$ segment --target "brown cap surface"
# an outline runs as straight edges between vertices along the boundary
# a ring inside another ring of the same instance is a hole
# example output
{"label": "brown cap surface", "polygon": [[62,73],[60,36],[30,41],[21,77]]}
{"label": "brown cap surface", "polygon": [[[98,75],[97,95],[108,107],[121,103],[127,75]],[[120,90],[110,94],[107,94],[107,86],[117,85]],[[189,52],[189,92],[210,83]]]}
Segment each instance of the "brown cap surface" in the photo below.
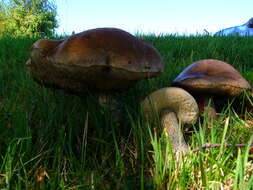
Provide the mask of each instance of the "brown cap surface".
{"label": "brown cap surface", "polygon": [[196,62],[190,65],[184,70],[180,73],[172,83],[173,86],[178,86],[190,91],[195,92],[205,93],[217,95],[221,95],[236,96],[240,94],[243,90],[251,88],[250,84],[244,79],[238,71],[229,64],[225,62],[213,59],[205,59]]}
{"label": "brown cap surface", "polygon": [[88,30],[70,37],[64,40],[39,40],[33,44],[31,52],[31,59],[27,61],[27,66],[30,73],[34,79],[46,85],[53,86],[76,92],[80,92],[88,90],[119,90],[127,88],[136,82],[136,81],[160,75],[163,71],[164,66],[160,54],[154,47],[143,40],[139,39],[128,33],[122,30],[114,28],[99,28],[97,29]]}

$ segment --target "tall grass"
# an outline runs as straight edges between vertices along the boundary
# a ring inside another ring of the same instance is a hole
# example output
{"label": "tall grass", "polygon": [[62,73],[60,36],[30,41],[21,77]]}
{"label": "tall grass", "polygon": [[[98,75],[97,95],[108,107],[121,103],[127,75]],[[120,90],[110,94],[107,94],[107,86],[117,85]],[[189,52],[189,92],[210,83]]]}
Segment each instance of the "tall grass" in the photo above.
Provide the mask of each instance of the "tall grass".
{"label": "tall grass", "polygon": [[[240,149],[233,147],[225,147],[224,143],[251,143],[250,138],[253,131],[252,124],[253,114],[242,111],[240,104],[233,108],[233,101],[223,101],[217,121],[210,125],[206,116],[201,117],[198,123],[185,130],[185,136],[191,148],[200,146],[208,142],[221,144],[221,148],[204,149],[197,152],[189,152],[178,162],[172,153],[170,145],[162,142],[159,121],[148,123],[144,118],[139,106],[141,100],[151,92],[162,87],[170,86],[172,80],[189,64],[200,59],[210,58],[223,60],[228,62],[238,69],[249,82],[253,85],[253,37],[174,36],[151,36],[139,36],[154,45],[161,54],[166,65],[166,71],[160,77],[139,82],[136,86],[123,93],[114,95],[120,104],[124,114],[120,126],[113,123],[110,112],[99,105],[97,97],[91,93],[79,97],[56,90],[43,88],[34,82],[26,72],[25,63],[29,56],[30,45],[37,39],[27,38],[13,38],[6,36],[0,37],[0,180],[0,189],[205,189],[252,189],[253,176],[252,156],[247,155],[249,147]],[[246,97],[252,101],[252,95]]]}

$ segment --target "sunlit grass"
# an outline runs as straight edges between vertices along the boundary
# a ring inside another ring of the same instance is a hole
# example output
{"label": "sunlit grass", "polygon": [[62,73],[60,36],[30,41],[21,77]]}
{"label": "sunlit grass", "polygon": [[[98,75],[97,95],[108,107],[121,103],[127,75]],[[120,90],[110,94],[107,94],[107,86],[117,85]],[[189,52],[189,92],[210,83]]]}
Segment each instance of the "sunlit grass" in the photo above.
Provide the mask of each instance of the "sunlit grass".
{"label": "sunlit grass", "polygon": [[202,149],[196,152],[190,151],[179,159],[173,155],[168,139],[166,142],[162,136],[158,117],[149,123],[145,120],[140,107],[140,103],[148,94],[157,89],[170,85],[171,81],[189,64],[200,59],[210,58],[223,60],[232,64],[253,85],[253,38],[248,37],[174,36],[160,36],[140,36],[155,46],[161,54],[166,65],[165,73],[157,78],[139,82],[136,86],[123,93],[114,95],[120,103],[123,113],[122,123],[119,127],[112,121],[110,112],[100,106],[97,97],[91,93],[79,97],[65,93],[61,91],[43,88],[34,82],[26,72],[25,63],[29,56],[30,45],[37,39],[1,37],[0,42],[0,153],[0,189],[223,189],[252,189],[253,175],[252,155],[248,155],[249,146],[242,148],[230,147],[223,146],[227,143],[232,144],[244,143],[250,145],[253,132],[253,114],[245,111],[243,102],[252,104],[253,99],[252,95],[245,94],[240,101],[236,100],[224,100],[218,118],[212,125],[206,115],[202,116],[196,124],[185,129],[185,135],[191,150],[207,143],[219,143],[221,147]]}

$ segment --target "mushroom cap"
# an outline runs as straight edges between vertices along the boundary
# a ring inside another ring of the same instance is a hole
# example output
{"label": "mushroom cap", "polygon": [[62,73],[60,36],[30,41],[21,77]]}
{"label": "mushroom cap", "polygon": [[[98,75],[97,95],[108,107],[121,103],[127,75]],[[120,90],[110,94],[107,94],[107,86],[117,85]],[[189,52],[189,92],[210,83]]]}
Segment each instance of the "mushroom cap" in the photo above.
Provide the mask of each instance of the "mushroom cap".
{"label": "mushroom cap", "polygon": [[145,41],[138,38],[122,30],[114,28],[98,28],[85,31],[69,37],[64,40],[48,40],[42,39],[35,42],[32,46],[31,55],[31,59],[27,61],[27,67],[29,72],[35,80],[47,86],[52,86],[75,92],[82,92],[88,90],[96,90],[100,91],[126,89],[136,82],[136,81],[160,75],[163,71],[164,67],[160,54],[154,47]]}
{"label": "mushroom cap", "polygon": [[193,124],[197,120],[198,114],[199,113],[198,106],[194,98],[188,92],[181,88],[175,87],[165,87],[154,92],[149,95],[142,101],[141,106],[146,117],[151,119],[154,112],[160,113],[163,110],[169,110],[175,112],[179,121],[183,124]]}
{"label": "mushroom cap", "polygon": [[236,96],[240,94],[243,90],[251,88],[250,84],[246,81],[236,69],[229,64],[225,62],[213,59],[205,59],[196,62],[190,65],[180,73],[172,83],[173,86],[181,87],[189,91],[197,93],[206,93],[216,95],[221,95]]}

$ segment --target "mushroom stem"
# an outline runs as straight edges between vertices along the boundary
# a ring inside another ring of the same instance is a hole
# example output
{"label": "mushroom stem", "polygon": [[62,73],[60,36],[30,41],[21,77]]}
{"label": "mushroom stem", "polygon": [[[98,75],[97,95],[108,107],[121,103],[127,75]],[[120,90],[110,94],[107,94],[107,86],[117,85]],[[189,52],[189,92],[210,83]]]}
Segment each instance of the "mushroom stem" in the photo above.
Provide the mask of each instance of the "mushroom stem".
{"label": "mushroom stem", "polygon": [[111,112],[111,114],[112,120],[114,124],[119,125],[121,120],[121,111],[119,102],[112,96],[108,94],[102,93],[100,94],[99,95],[98,99],[100,106],[101,106],[105,109]]}
{"label": "mushroom stem", "polygon": [[213,102],[213,98],[210,96],[204,96],[202,97],[198,96],[197,98],[196,96],[196,101],[197,101],[200,113],[203,114],[207,113],[208,118],[212,119],[211,120],[216,118],[217,117],[216,110],[215,106]]}
{"label": "mushroom stem", "polygon": [[104,108],[108,109],[110,106],[110,96],[106,94],[102,93],[100,95],[99,93],[98,99],[100,106],[102,106]]}
{"label": "mushroom stem", "polygon": [[163,109],[165,110],[161,111],[161,122],[165,135],[169,137],[170,141],[171,144],[174,152],[183,152],[183,151],[188,149],[188,145],[187,145],[183,136],[183,134],[176,115],[174,112],[168,109]]}
{"label": "mushroom stem", "polygon": [[194,124],[198,117],[198,106],[194,98],[186,91],[180,88],[176,87],[167,87],[157,90],[149,95],[142,101],[141,105],[145,115],[147,119],[151,119],[153,114],[157,113],[161,114],[161,118],[160,118],[163,129],[165,133],[170,139],[171,143],[173,147],[173,151],[176,153],[186,149],[187,147],[186,143],[185,143],[181,129],[181,125],[188,124]]}
{"label": "mushroom stem", "polygon": [[251,113],[252,115],[253,113],[253,88],[252,88],[247,92],[248,94],[246,102],[246,108],[247,112]]}

